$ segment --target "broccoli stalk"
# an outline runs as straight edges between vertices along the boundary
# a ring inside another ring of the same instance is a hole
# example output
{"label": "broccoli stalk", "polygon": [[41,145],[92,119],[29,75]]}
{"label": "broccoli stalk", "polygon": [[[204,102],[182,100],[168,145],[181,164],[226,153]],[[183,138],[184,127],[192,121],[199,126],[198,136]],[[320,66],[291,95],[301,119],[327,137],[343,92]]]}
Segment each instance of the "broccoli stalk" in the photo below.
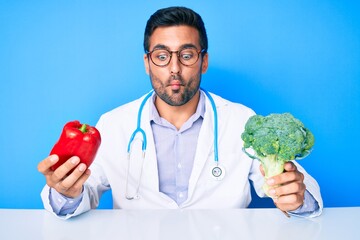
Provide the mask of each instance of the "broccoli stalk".
{"label": "broccoli stalk", "polygon": [[284,165],[286,161],[279,161],[276,154],[272,155],[269,155],[266,157],[261,158],[260,161],[262,163],[264,170],[265,174],[265,178],[269,178],[273,176],[275,176],[283,172],[284,170]]}
{"label": "broccoli stalk", "polygon": [[[260,115],[255,115],[249,118],[245,126],[245,130],[241,136],[244,143],[243,151],[250,157],[254,159],[258,159],[262,164],[265,174],[265,179],[278,175],[284,171],[284,164],[288,161],[297,159],[301,159],[309,155],[314,144],[314,137],[310,130],[305,127],[302,122],[295,118],[289,113],[284,113],[282,114],[271,114],[265,117]],[[263,187],[264,192],[268,195],[269,186],[265,183]],[[254,153],[248,153],[250,149]]]}
{"label": "broccoli stalk", "polygon": [[[278,155],[274,154],[275,155],[267,155],[269,156],[259,158],[264,170],[265,175],[265,179],[275,176],[282,173],[284,170],[284,164],[288,161],[284,161],[278,160]],[[266,183],[263,185],[263,189],[264,191],[268,196],[269,187]]]}

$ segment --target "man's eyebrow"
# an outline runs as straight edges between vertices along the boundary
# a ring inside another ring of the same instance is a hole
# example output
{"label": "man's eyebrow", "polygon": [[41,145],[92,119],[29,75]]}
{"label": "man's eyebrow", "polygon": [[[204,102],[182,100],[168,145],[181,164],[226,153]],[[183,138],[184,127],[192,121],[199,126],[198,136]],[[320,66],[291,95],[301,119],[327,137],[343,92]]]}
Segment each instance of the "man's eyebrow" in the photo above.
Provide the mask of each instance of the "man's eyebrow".
{"label": "man's eyebrow", "polygon": [[[197,48],[194,44],[190,43],[186,43],[186,44],[181,45],[178,50],[189,48],[194,48],[198,49]],[[167,46],[163,44],[158,44],[156,45],[155,45],[153,49],[152,50],[152,51],[158,49],[165,49],[170,51],[170,48]]]}
{"label": "man's eyebrow", "polygon": [[197,48],[194,44],[190,43],[188,43],[183,45],[178,49],[191,48],[196,48],[197,50]]}
{"label": "man's eyebrow", "polygon": [[157,44],[157,46],[156,44],[152,50],[159,49],[165,49],[169,50],[170,49],[166,46],[162,44]]}

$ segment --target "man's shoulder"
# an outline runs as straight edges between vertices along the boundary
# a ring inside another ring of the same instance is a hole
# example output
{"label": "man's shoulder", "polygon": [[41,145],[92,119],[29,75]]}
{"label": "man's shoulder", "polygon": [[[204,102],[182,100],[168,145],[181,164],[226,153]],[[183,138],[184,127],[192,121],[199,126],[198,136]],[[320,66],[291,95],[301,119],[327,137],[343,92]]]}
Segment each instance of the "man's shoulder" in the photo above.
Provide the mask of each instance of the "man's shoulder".
{"label": "man's shoulder", "polygon": [[211,93],[212,96],[216,104],[218,110],[227,112],[231,114],[237,114],[246,115],[250,116],[255,114],[254,110],[247,106],[246,106],[243,104],[226,99],[220,96],[213,93]]}
{"label": "man's shoulder", "polygon": [[250,108],[240,103],[231,101],[217,95],[211,94],[216,104],[218,119],[226,129],[231,129],[230,134],[232,134],[237,131],[242,132],[247,121],[251,116],[255,115],[255,112]]}

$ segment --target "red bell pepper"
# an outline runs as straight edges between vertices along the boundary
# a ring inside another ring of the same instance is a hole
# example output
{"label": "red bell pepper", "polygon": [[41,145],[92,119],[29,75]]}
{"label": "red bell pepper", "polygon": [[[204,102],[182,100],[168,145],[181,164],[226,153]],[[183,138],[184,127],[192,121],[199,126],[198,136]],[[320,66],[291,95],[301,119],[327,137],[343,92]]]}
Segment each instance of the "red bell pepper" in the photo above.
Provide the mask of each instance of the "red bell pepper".
{"label": "red bell pepper", "polygon": [[61,135],[59,139],[54,146],[50,154],[56,154],[59,156],[59,160],[56,164],[51,167],[51,170],[55,170],[72,156],[78,156],[81,163],[85,163],[88,167],[92,164],[98,149],[101,143],[101,137],[99,131],[94,127],[90,126],[86,124],[82,124],[78,121],[72,121],[65,124]]}

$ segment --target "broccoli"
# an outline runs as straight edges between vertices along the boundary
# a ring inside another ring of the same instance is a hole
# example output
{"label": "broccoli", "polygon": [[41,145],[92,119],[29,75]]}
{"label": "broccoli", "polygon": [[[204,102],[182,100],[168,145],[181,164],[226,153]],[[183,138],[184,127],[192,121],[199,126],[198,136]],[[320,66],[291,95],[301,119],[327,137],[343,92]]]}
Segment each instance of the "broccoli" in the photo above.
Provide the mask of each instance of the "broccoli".
{"label": "broccoli", "polygon": [[[265,174],[266,179],[284,172],[284,164],[289,161],[297,159],[301,159],[309,155],[314,144],[314,136],[310,130],[306,128],[302,122],[289,113],[284,113],[282,114],[271,114],[267,116],[255,115],[249,118],[245,126],[245,129],[241,136],[241,137],[244,142],[243,151],[250,157],[254,159],[258,159],[262,164]],[[269,188],[265,183],[263,188],[267,196]],[[249,153],[248,149],[253,149],[253,154]]]}

